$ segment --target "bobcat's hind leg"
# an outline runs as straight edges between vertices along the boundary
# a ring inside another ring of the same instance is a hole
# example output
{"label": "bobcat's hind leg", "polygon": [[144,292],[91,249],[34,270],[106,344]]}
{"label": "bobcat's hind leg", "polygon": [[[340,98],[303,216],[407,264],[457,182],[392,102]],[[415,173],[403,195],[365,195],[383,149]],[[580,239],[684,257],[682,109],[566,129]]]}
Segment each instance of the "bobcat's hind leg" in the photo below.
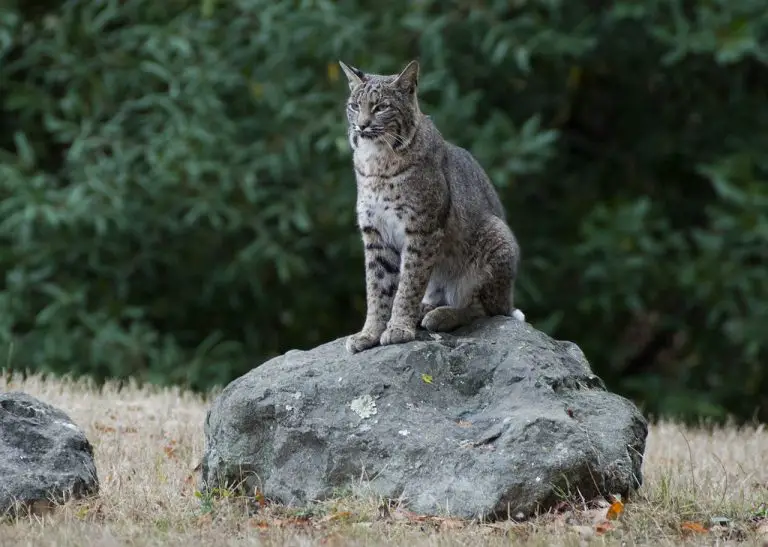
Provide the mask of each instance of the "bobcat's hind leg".
{"label": "bobcat's hind leg", "polygon": [[517,274],[519,257],[519,248],[511,232],[507,226],[498,219],[495,237],[503,239],[486,258],[490,275],[480,287],[478,293],[479,299],[486,314],[490,316],[500,315],[513,317],[521,321],[525,321],[525,316],[522,311],[514,307],[514,286]]}
{"label": "bobcat's hind leg", "polygon": [[447,332],[468,324],[485,314],[479,299],[477,288],[485,276],[475,268],[471,268],[458,279],[445,280],[442,286],[441,299],[431,298],[429,292],[424,301],[434,305],[426,312],[421,322],[421,326],[432,332]]}
{"label": "bobcat's hind leg", "polygon": [[524,314],[513,306],[513,292],[519,258],[519,247],[511,231],[504,221],[497,217],[489,217],[477,235],[478,253],[471,259],[474,266],[467,269],[460,278],[451,280],[445,284],[445,305],[438,306],[424,315],[421,325],[429,331],[438,332],[445,332],[467,325],[484,316],[511,316],[522,321],[526,320]]}
{"label": "bobcat's hind leg", "polygon": [[419,324],[422,324],[425,316],[433,310],[445,304],[445,291],[443,285],[436,280],[436,277],[433,273],[433,277],[430,280],[427,289],[420,305],[420,309]]}
{"label": "bobcat's hind leg", "polygon": [[441,306],[429,311],[424,317],[421,324],[427,330],[433,332],[447,332],[469,324],[475,320],[485,315],[483,308],[478,298],[475,298],[470,305],[465,307]]}

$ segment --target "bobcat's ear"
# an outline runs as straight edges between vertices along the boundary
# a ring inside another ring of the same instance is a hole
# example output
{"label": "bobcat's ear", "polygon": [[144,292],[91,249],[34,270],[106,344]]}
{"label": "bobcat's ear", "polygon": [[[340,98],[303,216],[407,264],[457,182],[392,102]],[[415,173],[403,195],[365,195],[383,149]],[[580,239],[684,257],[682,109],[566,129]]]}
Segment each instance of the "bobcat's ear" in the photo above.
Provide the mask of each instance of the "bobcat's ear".
{"label": "bobcat's ear", "polygon": [[365,81],[365,76],[363,72],[356,68],[350,66],[339,60],[339,63],[345,74],[348,80],[350,90],[354,89]]}
{"label": "bobcat's ear", "polygon": [[419,62],[413,59],[402,71],[393,82],[393,85],[410,94],[412,94],[416,92],[418,86],[419,70]]}

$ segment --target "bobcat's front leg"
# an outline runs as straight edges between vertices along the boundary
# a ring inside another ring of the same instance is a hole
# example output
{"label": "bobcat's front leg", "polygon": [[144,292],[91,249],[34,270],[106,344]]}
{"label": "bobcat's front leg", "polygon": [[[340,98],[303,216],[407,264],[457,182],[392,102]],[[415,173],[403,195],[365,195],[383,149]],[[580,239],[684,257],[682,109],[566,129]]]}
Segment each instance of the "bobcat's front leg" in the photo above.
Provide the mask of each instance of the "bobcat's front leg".
{"label": "bobcat's front leg", "polygon": [[385,330],[392,308],[393,299],[397,290],[398,282],[400,255],[393,247],[385,243],[377,228],[370,226],[362,226],[362,234],[364,243],[367,311],[365,323],[360,333],[349,336],[346,342],[346,348],[351,353],[356,353],[372,347],[378,345],[382,334]]}
{"label": "bobcat's front leg", "polygon": [[438,229],[430,232],[415,230],[406,230],[406,239],[401,258],[401,273],[399,285],[395,296],[391,316],[385,331],[381,335],[380,341],[381,345],[397,344],[411,341],[415,339],[416,330],[421,318],[421,303],[425,293],[443,237],[443,231]]}

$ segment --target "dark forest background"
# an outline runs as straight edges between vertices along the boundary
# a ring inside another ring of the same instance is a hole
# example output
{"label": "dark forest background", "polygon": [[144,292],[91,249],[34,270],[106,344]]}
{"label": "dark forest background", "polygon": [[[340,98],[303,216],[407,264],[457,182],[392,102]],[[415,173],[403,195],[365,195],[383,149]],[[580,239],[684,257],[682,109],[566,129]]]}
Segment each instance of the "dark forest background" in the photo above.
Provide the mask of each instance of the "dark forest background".
{"label": "dark forest background", "polygon": [[354,222],[355,187],[342,110],[348,88],[337,59],[376,73],[398,72],[412,57],[421,60],[421,104],[448,139],[473,151],[497,185],[524,251],[517,301],[535,327],[578,343],[609,386],[639,403],[650,413],[687,419],[768,419],[768,21],[763,0],[503,0],[392,0],[385,2],[342,0],[82,0],[29,2],[4,0],[0,14],[0,367],[181,385],[200,390],[228,382],[273,355],[294,348],[306,348],[358,330],[364,314],[362,246]]}

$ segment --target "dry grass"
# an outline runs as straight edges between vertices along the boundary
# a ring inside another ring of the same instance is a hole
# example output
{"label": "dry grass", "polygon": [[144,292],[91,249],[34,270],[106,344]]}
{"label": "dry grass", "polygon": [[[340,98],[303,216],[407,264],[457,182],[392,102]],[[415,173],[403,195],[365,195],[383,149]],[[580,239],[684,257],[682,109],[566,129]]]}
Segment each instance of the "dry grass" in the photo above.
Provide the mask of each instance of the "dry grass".
{"label": "dry grass", "polygon": [[[85,431],[94,445],[101,483],[100,498],[66,505],[45,516],[31,516],[0,524],[0,545],[60,546],[163,545],[375,545],[389,543],[406,546],[523,545],[627,545],[732,544],[761,545],[768,542],[768,522],[765,504],[768,499],[768,431],[764,426],[747,428],[687,429],[668,422],[652,426],[647,447],[644,488],[604,534],[598,524],[606,515],[606,508],[564,507],[560,513],[542,516],[527,523],[467,523],[449,520],[421,520],[397,508],[383,514],[378,501],[366,494],[364,485],[356,492],[303,512],[272,506],[254,512],[242,498],[208,499],[195,496],[196,475],[193,471],[203,451],[202,426],[207,405],[201,398],[175,390],[125,388],[119,393],[113,385],[96,392],[83,383],[30,378],[23,382],[0,378],[0,390],[23,390],[65,410]],[[712,517],[729,519],[725,526],[712,526]]]}

